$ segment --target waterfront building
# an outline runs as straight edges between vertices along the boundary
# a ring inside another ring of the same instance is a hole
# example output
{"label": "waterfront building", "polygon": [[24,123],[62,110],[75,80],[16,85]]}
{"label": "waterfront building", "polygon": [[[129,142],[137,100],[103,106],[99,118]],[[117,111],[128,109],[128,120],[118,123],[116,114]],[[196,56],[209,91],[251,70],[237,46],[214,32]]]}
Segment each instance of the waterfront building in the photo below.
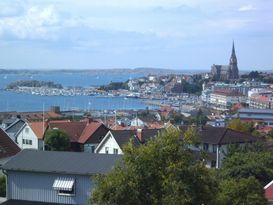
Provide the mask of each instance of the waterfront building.
{"label": "waterfront building", "polygon": [[233,90],[227,90],[224,89],[220,90],[216,90],[210,94],[209,102],[209,106],[214,109],[219,110],[225,111],[230,109],[232,106],[233,105],[239,103],[246,103],[247,99],[247,97],[241,93]]}
{"label": "waterfront building", "polygon": [[272,109],[273,107],[273,91],[268,89],[254,89],[256,90],[251,90],[249,93],[249,108],[266,109]]}
{"label": "waterfront building", "polygon": [[234,115],[233,118],[240,118],[240,120],[247,122],[253,122],[257,124],[273,127],[273,109],[257,109],[241,108],[243,109],[239,109],[237,114]]}

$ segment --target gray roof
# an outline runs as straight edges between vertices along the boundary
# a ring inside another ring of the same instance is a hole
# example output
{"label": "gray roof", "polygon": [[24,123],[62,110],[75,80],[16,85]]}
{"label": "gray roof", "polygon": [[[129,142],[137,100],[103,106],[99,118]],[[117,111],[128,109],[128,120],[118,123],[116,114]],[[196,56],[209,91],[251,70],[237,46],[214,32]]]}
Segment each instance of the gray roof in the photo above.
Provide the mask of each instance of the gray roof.
{"label": "gray roof", "polygon": [[243,109],[239,109],[238,111],[240,114],[243,113],[249,113],[262,114],[266,114],[273,115],[273,109],[255,109],[241,108]]}
{"label": "gray roof", "polygon": [[111,130],[111,132],[112,134],[119,146],[121,148],[126,144],[132,139],[135,146],[139,146],[140,144],[140,143],[136,136],[135,135],[135,131],[133,130]]}
{"label": "gray roof", "polygon": [[[197,128],[200,136],[200,139],[199,139],[201,143],[205,143],[218,145],[231,144],[250,143],[254,143],[260,140],[256,137],[255,137],[250,134],[245,133],[229,129],[229,128],[222,127],[202,126],[201,128]],[[183,138],[184,134],[190,126],[180,126],[181,134],[181,138]]]}
{"label": "gray roof", "polygon": [[1,167],[6,170],[21,171],[35,172],[54,173],[73,174],[82,175],[90,175],[102,173],[105,173],[111,170],[114,164],[122,157],[118,155],[95,154],[80,152],[66,152],[50,151],[46,151],[30,150],[27,149],[23,150],[6,163]]}

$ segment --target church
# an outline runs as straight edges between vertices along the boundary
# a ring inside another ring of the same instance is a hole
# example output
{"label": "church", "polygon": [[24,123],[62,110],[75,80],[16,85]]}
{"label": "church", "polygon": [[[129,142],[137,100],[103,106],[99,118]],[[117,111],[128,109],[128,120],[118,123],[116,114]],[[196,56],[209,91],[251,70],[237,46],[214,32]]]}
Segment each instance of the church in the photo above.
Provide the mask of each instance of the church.
{"label": "church", "polygon": [[235,52],[235,48],[234,43],[233,41],[232,52],[230,59],[229,65],[212,65],[211,70],[211,74],[213,78],[213,79],[218,80],[234,80],[239,78],[239,72],[237,64],[237,58]]}

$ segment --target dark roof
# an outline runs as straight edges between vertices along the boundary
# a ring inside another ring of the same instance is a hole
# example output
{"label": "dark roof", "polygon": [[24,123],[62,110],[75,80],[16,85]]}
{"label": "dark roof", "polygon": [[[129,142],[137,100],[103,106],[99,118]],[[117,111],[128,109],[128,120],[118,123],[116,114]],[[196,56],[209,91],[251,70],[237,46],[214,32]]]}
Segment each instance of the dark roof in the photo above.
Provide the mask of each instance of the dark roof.
{"label": "dark roof", "polygon": [[[220,127],[204,126],[200,128],[197,127],[200,137],[200,141],[203,143],[214,144],[220,144],[218,145],[225,144],[230,144],[245,143],[249,143],[258,141],[258,139],[250,134],[245,133],[229,129],[229,128]],[[180,126],[180,128],[183,138],[183,135],[188,128],[190,126]]]}
{"label": "dark roof", "polygon": [[3,165],[3,169],[8,170],[26,171],[33,172],[58,173],[70,174],[87,175],[91,175],[101,173],[105,173],[109,171],[120,157],[119,155],[113,155],[95,154],[80,152],[68,152],[48,151],[44,151],[32,150],[24,149],[5,164]]}
{"label": "dark roof", "polygon": [[14,141],[0,128],[0,158],[4,158],[12,156],[16,154],[20,151],[20,149]]}
{"label": "dark roof", "polygon": [[0,204],[3,205],[70,205],[68,204],[52,203],[46,202],[29,201],[21,200],[9,200]]}
{"label": "dark roof", "polygon": [[21,119],[16,119],[16,121],[15,121],[6,128],[5,131],[9,133],[9,132],[13,132],[16,133],[25,125],[25,121],[24,121]]}
{"label": "dark roof", "polygon": [[111,132],[119,146],[120,147],[121,147],[128,143],[131,139],[133,140],[133,144],[134,146],[138,146],[145,143],[155,136],[159,134],[160,129],[142,129],[142,136],[144,141],[140,142],[140,141],[137,136],[137,130],[111,130]]}
{"label": "dark roof", "polygon": [[146,142],[150,140],[150,139],[158,135],[162,129],[143,129],[142,131],[142,135],[145,143]]}
{"label": "dark roof", "polygon": [[62,121],[54,122],[54,121],[49,123],[49,128],[52,129],[56,129],[56,128],[61,130],[66,133],[70,137],[70,141],[73,142],[77,142],[79,139],[82,133],[86,126],[87,122],[79,121],[72,121],[74,122],[68,121]]}
{"label": "dark roof", "polygon": [[140,143],[136,136],[134,135],[136,134],[134,130],[111,130],[111,132],[112,134],[119,146],[121,148],[126,144],[132,139],[135,146],[139,146],[140,144]]}

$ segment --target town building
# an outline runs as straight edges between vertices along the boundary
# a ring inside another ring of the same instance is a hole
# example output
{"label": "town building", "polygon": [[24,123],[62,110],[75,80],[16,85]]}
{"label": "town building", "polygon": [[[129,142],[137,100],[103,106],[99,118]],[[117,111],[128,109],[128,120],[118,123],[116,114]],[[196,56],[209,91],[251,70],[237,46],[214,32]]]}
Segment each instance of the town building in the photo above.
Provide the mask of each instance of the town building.
{"label": "town building", "polygon": [[49,151],[27,150],[23,150],[7,162],[2,167],[3,171],[7,177],[7,201],[3,203],[4,205],[21,204],[45,205],[62,204],[67,204],[88,205],[91,194],[94,187],[94,182],[92,177],[98,174],[104,174],[111,170],[115,164],[120,158],[118,155],[103,155],[86,153],[64,152]]}
{"label": "town building", "polygon": [[270,89],[251,89],[253,90],[249,91],[249,100],[248,105],[249,103],[249,108],[266,109],[272,109],[273,107],[273,91]]}
{"label": "town building", "polygon": [[230,90],[223,89],[221,90],[216,90],[210,94],[209,99],[209,106],[214,109],[223,111],[228,110],[232,107],[232,105],[239,103],[246,103],[247,99],[247,97],[241,93],[237,92],[238,91]]}
{"label": "town building", "polygon": [[[205,151],[207,155],[206,160],[206,166],[212,168],[221,168],[223,160],[225,156],[228,152],[228,146],[233,144],[242,145],[253,143],[257,142],[258,139],[249,134],[241,132],[236,131],[228,128],[222,127],[203,126],[201,127],[196,127],[199,137],[199,141],[198,145],[194,146],[195,145],[189,145],[189,147],[193,152],[196,156],[200,157],[201,151]],[[181,133],[181,137],[183,140],[184,133],[188,130],[189,126],[180,126]]]}
{"label": "town building", "polygon": [[109,130],[104,124],[98,121],[91,119],[84,119],[86,120],[78,121],[63,120],[57,121],[53,121],[49,122],[48,127],[49,125],[48,130],[54,129],[58,129],[64,132],[69,136],[70,142],[70,147],[71,151],[82,152],[88,152],[93,153],[96,147],[107,133]]}
{"label": "town building", "polygon": [[250,109],[244,108],[238,110],[237,114],[234,115],[233,118],[238,118],[243,121],[248,122],[253,122],[259,125],[261,125],[273,127],[273,109]]}
{"label": "town building", "polygon": [[4,130],[0,128],[0,166],[4,163],[11,157],[15,155],[19,152],[20,152],[20,149],[16,143],[11,139],[10,138]]}
{"label": "town building", "polygon": [[265,193],[264,197],[265,195],[265,197],[268,201],[270,205],[272,205],[273,203],[273,180],[270,182],[265,186],[264,187]]}
{"label": "town building", "polygon": [[123,146],[127,144],[131,139],[133,144],[133,145],[137,147],[141,145],[146,143],[151,138],[158,135],[160,131],[160,129],[138,129],[136,130],[111,130],[107,133],[103,139],[97,147],[95,151],[95,153],[104,154],[123,154]]}
{"label": "town building", "polygon": [[15,135],[15,141],[21,149],[33,149],[44,150],[44,135],[47,128],[47,122],[40,121],[34,122],[36,121],[32,122],[25,121],[24,125],[21,128]]}
{"label": "town building", "polygon": [[235,52],[235,48],[234,43],[233,41],[232,52],[229,63],[229,65],[212,65],[211,70],[211,75],[212,75],[214,79],[219,81],[222,80],[222,81],[227,80],[234,80],[239,78],[239,72],[237,62],[237,58]]}

